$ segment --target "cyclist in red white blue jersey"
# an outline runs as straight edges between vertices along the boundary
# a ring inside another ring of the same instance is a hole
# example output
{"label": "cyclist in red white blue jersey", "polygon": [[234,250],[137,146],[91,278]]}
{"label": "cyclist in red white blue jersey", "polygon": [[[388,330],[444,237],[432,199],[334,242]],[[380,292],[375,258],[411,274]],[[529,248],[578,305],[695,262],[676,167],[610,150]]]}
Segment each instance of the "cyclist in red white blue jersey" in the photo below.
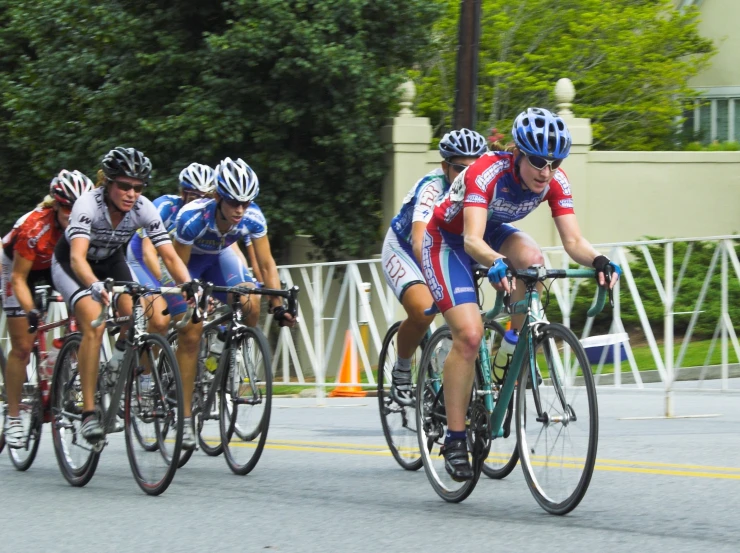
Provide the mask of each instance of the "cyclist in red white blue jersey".
{"label": "cyclist in red white blue jersey", "polygon": [[413,402],[412,393],[411,358],[434,318],[423,313],[431,305],[432,299],[421,271],[421,249],[426,226],[432,215],[436,202],[441,198],[457,175],[487,151],[486,140],[481,134],[467,129],[459,129],[445,134],[439,144],[439,151],[442,158],[441,166],[433,170],[419,180],[408,193],[399,212],[393,219],[384,241],[382,252],[382,262],[385,279],[406,311],[408,318],[402,322],[398,332],[398,357],[392,372],[391,397],[400,404],[409,405]]}
{"label": "cyclist in red white blue jersey", "polygon": [[[560,166],[571,150],[571,137],[563,119],[544,108],[528,108],[515,119],[512,130],[514,142],[511,152],[494,151],[486,154],[459,175],[435,210],[426,230],[422,255],[423,273],[434,300],[452,333],[452,348],[444,364],[444,390],[448,427],[443,451],[446,470],[457,481],[472,479],[473,473],[467,451],[465,417],[474,377],[474,364],[484,329],[477,305],[471,263],[476,262],[489,267],[488,277],[495,289],[512,291],[506,272],[508,268],[523,269],[533,265],[544,265],[543,254],[534,240],[510,224],[523,218],[544,202],[548,203],[566,253],[577,263],[596,268],[599,285],[613,287],[621,272],[619,267],[597,251],[582,235],[575,215],[570,183]],[[512,302],[523,299],[524,289],[513,289]],[[512,325],[516,330],[523,320],[521,316],[512,318]]]}

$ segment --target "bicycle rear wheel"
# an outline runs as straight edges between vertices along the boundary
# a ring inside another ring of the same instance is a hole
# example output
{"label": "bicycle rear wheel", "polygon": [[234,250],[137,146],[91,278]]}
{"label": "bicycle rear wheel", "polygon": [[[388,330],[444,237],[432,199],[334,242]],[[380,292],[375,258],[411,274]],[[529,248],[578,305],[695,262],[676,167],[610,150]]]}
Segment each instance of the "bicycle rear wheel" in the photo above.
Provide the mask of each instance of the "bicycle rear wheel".
{"label": "bicycle rear wheel", "polygon": [[58,465],[63,476],[73,486],[80,487],[86,485],[94,475],[100,455],[82,436],[80,430],[83,407],[83,399],[78,368],[78,352],[82,335],[75,333],[66,336],[55,365],[51,388],[52,430],[53,443]]}
{"label": "bicycle rear wheel", "polygon": [[[219,328],[212,328],[203,334],[199,364],[199,369],[200,404],[194,408],[194,416],[196,416],[196,430],[198,434],[199,447],[209,456],[220,456],[223,452],[223,446],[221,442],[219,422],[220,404],[220,394],[217,388],[213,397],[213,401],[208,413],[205,412],[205,403],[212,386],[218,386],[219,382],[214,379],[214,374],[211,370],[215,371],[221,356],[212,355],[210,351],[212,345],[217,338],[219,332]],[[205,365],[209,356],[212,356],[210,369]]]}
{"label": "bicycle rear wheel", "polygon": [[473,449],[473,436],[469,436],[468,443],[469,458],[474,469],[473,479],[463,482],[454,481],[446,471],[440,449],[444,442],[447,426],[444,402],[443,377],[443,365],[452,346],[451,332],[447,326],[443,326],[432,335],[424,349],[421,361],[416,396],[417,435],[425,472],[433,488],[438,495],[448,502],[460,502],[467,498],[475,487],[480,476],[482,463],[475,461],[470,453]]}
{"label": "bicycle rear wheel", "polygon": [[[397,358],[397,339],[400,322],[396,322],[387,332],[379,355],[377,379],[378,402],[382,428],[387,443],[394,458],[403,469],[414,471],[420,469],[423,464],[419,450],[416,425],[416,401],[409,406],[399,404],[391,397],[391,374]],[[418,378],[418,369],[421,358],[424,341],[411,358],[411,368],[412,384],[415,391]]]}
{"label": "bicycle rear wheel", "polygon": [[[151,389],[142,389],[139,376],[144,368],[136,366],[127,377],[125,397],[125,434],[128,457],[134,478],[141,489],[149,495],[158,495],[165,491],[171,482],[178,465],[182,443],[183,423],[183,402],[182,383],[176,360],[167,340],[156,334],[143,335],[137,354],[146,356],[151,370]],[[157,447],[153,449],[151,445],[156,443]]]}
{"label": "bicycle rear wheel", "polygon": [[221,384],[220,397],[220,432],[226,460],[229,467],[235,474],[246,475],[255,467],[263,451],[267,435],[271,411],[272,389],[271,357],[269,347],[263,333],[257,328],[248,327],[239,331],[244,333],[235,339],[230,350],[225,353],[231,356],[230,365],[224,373],[224,379]]}
{"label": "bicycle rear wheel", "polygon": [[[519,459],[519,454],[517,446],[515,420],[513,416],[515,409],[514,397],[512,395],[503,424],[503,435],[493,439],[490,443],[490,449],[482,467],[482,472],[491,479],[501,479],[509,475],[516,466]],[[499,374],[492,364],[495,356],[500,346],[505,330],[497,321],[486,321],[484,325],[484,338],[490,359],[492,374],[492,387],[497,398],[505,374]]]}
{"label": "bicycle rear wheel", "polygon": [[[548,324],[541,327],[533,341],[535,351],[527,352],[518,383],[516,410],[516,417],[520,456],[525,478],[532,494],[542,508],[552,514],[563,515],[573,510],[584,497],[592,476],[597,452],[598,434],[598,411],[595,387],[589,362],[577,337],[565,326],[558,324]],[[532,381],[535,367],[546,380],[527,391],[528,382]]]}
{"label": "bicycle rear wheel", "polygon": [[15,468],[20,471],[26,471],[32,464],[35,459],[40,443],[43,421],[43,411],[40,387],[39,370],[40,362],[38,350],[34,350],[31,355],[26,370],[26,380],[23,385],[19,409],[19,415],[23,424],[23,432],[25,439],[25,446],[21,448],[8,448],[10,459]]}

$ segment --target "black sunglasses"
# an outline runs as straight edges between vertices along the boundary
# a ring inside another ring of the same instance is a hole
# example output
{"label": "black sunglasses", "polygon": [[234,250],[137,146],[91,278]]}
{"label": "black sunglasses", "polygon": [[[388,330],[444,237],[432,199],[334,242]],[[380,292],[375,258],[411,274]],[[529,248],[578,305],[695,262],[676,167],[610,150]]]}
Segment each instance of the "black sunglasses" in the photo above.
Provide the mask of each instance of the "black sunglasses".
{"label": "black sunglasses", "polygon": [[449,167],[458,172],[458,173],[461,172],[469,167],[469,165],[461,164],[455,164],[448,161],[445,161]]}
{"label": "black sunglasses", "polygon": [[222,200],[228,205],[233,208],[244,207],[245,209],[250,205],[251,201],[242,202],[234,199],[223,197]]}
{"label": "black sunglasses", "polygon": [[549,160],[539,156],[535,156],[525,155],[527,160],[532,167],[541,172],[545,167],[549,167],[551,171],[557,170],[562,163],[563,159]]}
{"label": "black sunglasses", "polygon": [[146,183],[135,185],[128,183],[123,182],[116,180],[111,180],[116,185],[118,189],[124,192],[129,191],[133,189],[135,193],[140,194],[143,192]]}

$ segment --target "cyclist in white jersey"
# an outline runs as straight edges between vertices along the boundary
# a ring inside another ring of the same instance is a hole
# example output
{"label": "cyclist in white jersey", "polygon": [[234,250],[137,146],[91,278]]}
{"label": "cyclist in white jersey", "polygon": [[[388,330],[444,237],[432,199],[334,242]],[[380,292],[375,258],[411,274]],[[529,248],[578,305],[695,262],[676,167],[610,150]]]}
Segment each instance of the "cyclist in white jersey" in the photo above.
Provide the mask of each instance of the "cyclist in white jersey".
{"label": "cyclist in white jersey", "polygon": [[391,397],[400,404],[409,405],[413,402],[412,393],[411,358],[435,316],[426,316],[424,312],[433,302],[431,294],[424,280],[420,266],[422,243],[427,224],[431,217],[436,203],[450,187],[450,183],[466,168],[487,151],[486,141],[482,135],[467,128],[446,133],[439,143],[439,151],[443,160],[440,168],[435,169],[420,179],[408,193],[398,214],[392,221],[383,244],[382,255],[383,268],[386,281],[402,304],[409,317],[401,323],[398,333],[398,357],[392,372]]}
{"label": "cyclist in white jersey", "polygon": [[[166,266],[177,282],[182,284],[191,281],[187,269],[175,252],[159,214],[150,201],[141,195],[151,172],[151,162],[144,154],[132,148],[116,147],[102,158],[102,170],[98,172],[98,184],[103,186],[83,194],[75,203],[64,235],[57,244],[52,261],[52,278],[56,289],[62,294],[69,309],[75,316],[82,335],[79,351],[79,371],[83,396],[81,435],[92,444],[103,438],[104,431],[95,413],[95,402],[100,348],[105,327],[92,328],[91,323],[100,315],[101,303],[108,305],[111,300],[102,281],[107,278],[126,281],[133,280],[123,252],[124,246],[138,229],[144,227],[153,244],[158,250]],[[117,308],[121,316],[130,315],[132,311],[131,296],[124,295],[118,299]],[[113,358],[120,364],[126,332],[122,329]],[[194,356],[199,342],[190,344],[186,337],[179,343],[179,349],[190,345]]]}

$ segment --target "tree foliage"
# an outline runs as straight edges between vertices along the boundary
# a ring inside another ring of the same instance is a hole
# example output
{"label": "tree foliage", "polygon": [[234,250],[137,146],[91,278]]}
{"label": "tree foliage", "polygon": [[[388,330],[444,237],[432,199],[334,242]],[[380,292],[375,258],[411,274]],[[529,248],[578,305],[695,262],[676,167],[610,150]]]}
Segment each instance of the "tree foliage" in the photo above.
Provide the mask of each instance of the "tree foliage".
{"label": "tree foliage", "polygon": [[0,0],[0,167],[7,180],[0,201],[13,208],[3,210],[0,221],[5,226],[40,199],[50,178],[63,167],[80,169],[93,178],[100,156],[116,145],[136,146],[152,158],[155,169],[149,197],[174,190],[178,172],[192,160],[215,165],[223,156],[242,157],[256,170],[261,182],[260,204],[269,218],[271,241],[279,243],[298,233],[310,234],[329,257],[363,255],[374,243],[379,220],[384,147],[377,135],[396,101],[396,88],[405,76],[405,68],[420,61],[429,44],[429,29],[437,13],[437,3],[420,0],[233,0],[203,3],[193,0]]}
{"label": "tree foliage", "polygon": [[[683,106],[681,100],[696,94],[685,85],[713,53],[712,44],[697,33],[697,10],[675,11],[672,0],[558,0],[482,0],[482,9],[477,111],[480,130],[509,129],[515,116],[526,107],[533,105],[554,108],[553,88],[557,80],[565,76],[573,81],[577,95],[573,109],[577,117],[591,117],[595,148],[630,150],[675,149],[676,121],[682,114]],[[447,0],[445,14],[435,26],[436,56],[416,72],[419,112],[432,118],[438,135],[450,127],[453,109],[459,0]]]}

